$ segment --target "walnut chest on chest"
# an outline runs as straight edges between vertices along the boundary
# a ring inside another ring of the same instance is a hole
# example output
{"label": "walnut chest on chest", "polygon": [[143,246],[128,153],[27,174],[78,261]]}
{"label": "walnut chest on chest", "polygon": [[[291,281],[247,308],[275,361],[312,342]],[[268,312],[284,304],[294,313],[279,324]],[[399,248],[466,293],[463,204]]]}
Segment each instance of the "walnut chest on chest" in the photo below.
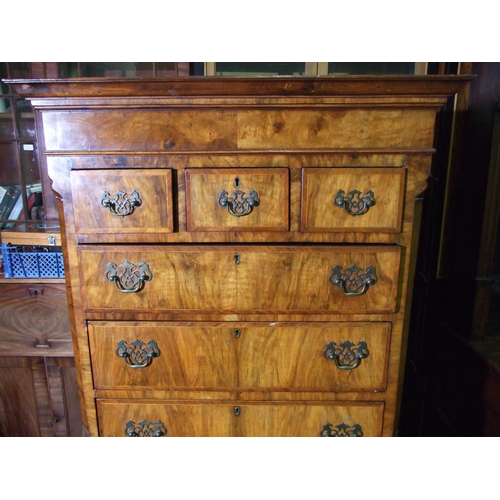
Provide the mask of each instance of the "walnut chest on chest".
{"label": "walnut chest on chest", "polygon": [[12,82],[18,93],[31,99],[36,111],[40,146],[59,205],[74,342],[84,423],[92,436],[390,436],[396,432],[419,220],[414,200],[425,189],[433,157],[436,113],[465,82],[459,77],[332,77],[328,78],[208,78],[115,80],[94,79]]}

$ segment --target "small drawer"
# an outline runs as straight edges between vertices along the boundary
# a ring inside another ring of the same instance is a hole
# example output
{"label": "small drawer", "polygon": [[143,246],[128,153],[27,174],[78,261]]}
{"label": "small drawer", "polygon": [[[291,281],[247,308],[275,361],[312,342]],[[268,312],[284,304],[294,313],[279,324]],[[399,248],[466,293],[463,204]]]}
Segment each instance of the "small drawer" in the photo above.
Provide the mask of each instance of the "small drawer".
{"label": "small drawer", "polygon": [[289,231],[289,170],[285,168],[275,168],[273,169],[186,169],[187,227],[189,231]]}
{"label": "small drawer", "polygon": [[94,312],[119,311],[166,312],[223,312],[239,314],[294,313],[300,314],[329,313],[344,314],[393,313],[396,307],[399,271],[400,247],[396,246],[266,246],[221,245],[205,246],[83,246],[78,247],[85,310]]}
{"label": "small drawer", "polygon": [[151,401],[109,400],[97,400],[97,409],[100,435],[106,437],[208,437],[212,436],[245,437],[376,437],[382,434],[383,403],[362,403],[348,402],[336,403],[314,402],[300,403],[290,402],[253,403],[228,402],[224,401],[211,403],[193,402],[168,403]]}
{"label": "small drawer", "polygon": [[180,324],[149,322],[138,323],[126,322],[90,322],[88,327],[95,389],[108,390],[225,390],[229,389],[296,390],[380,391],[386,389],[387,364],[391,327],[389,322],[355,323],[206,323]]}
{"label": "small drawer", "polygon": [[395,233],[401,230],[405,183],[405,168],[308,168],[303,170],[302,207],[302,230],[306,232],[372,232]]}
{"label": "small drawer", "polygon": [[162,169],[138,170],[130,169],[128,170],[103,170],[71,171],[70,175],[75,219],[75,227],[77,234],[87,234],[142,233],[146,232],[169,233],[173,231],[172,184],[172,171],[168,169]]}

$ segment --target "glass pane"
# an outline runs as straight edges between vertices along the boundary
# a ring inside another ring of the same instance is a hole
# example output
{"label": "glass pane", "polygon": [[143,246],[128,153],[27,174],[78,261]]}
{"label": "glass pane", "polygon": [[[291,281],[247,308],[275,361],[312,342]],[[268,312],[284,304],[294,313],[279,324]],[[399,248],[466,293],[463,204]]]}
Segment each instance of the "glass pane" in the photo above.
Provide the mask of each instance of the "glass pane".
{"label": "glass pane", "polygon": [[[21,184],[6,184],[0,186],[0,196],[1,200],[0,205],[0,220],[11,220],[16,221],[24,217],[24,213],[23,209],[24,205],[24,198],[22,195]],[[0,223],[0,229],[5,229],[13,227],[15,223]]]}
{"label": "glass pane", "polygon": [[[5,62],[0,62],[0,80],[6,78],[8,78],[7,65],[7,63]],[[3,93],[7,93],[7,86],[5,83],[1,82]]]}
{"label": "glass pane", "polygon": [[[8,85],[1,81],[0,90],[0,139],[15,139],[14,126],[12,119],[11,112],[10,100],[8,96],[9,92]],[[0,65],[0,79],[8,78],[7,67],[7,63],[3,62]]]}
{"label": "glass pane", "polygon": [[380,75],[403,74],[415,74],[415,62],[328,62],[328,74],[349,75]]}
{"label": "glass pane", "polygon": [[157,76],[177,76],[177,64],[174,62],[159,62],[157,63],[156,64],[156,72]]}
{"label": "glass pane", "polygon": [[37,144],[34,140],[34,142],[24,142],[20,144],[20,149],[21,165],[24,179],[26,186],[30,185],[35,183],[36,184],[40,182],[40,173],[38,163]]}
{"label": "glass pane", "polygon": [[35,139],[36,137],[35,123],[34,114],[30,101],[23,99],[15,99],[16,111],[16,116],[19,132],[21,138],[31,138]]}
{"label": "glass pane", "polygon": [[147,76],[153,76],[153,63],[121,62],[92,62],[94,63],[84,62],[86,63],[81,63],[82,77],[124,77]]}
{"label": "glass pane", "polygon": [[139,63],[134,63],[136,66],[135,70],[135,74],[129,76],[151,77],[153,76],[153,63],[151,62],[137,62]]}
{"label": "glass pane", "polygon": [[17,167],[17,142],[9,142],[1,143],[0,141],[0,185],[15,183],[20,183],[19,175]]}
{"label": "glass pane", "polygon": [[58,63],[58,68],[59,78],[77,78],[78,76],[78,64],[75,62],[62,62]]}
{"label": "glass pane", "polygon": [[28,62],[12,62],[8,63],[10,71],[10,78],[16,79],[19,78],[30,78],[31,74],[30,71],[30,67]]}
{"label": "glass pane", "polygon": [[299,76],[305,74],[305,62],[216,62],[216,76],[237,76],[241,75],[254,76],[267,76],[290,75]]}
{"label": "glass pane", "polygon": [[10,99],[6,98],[0,98],[0,139],[8,139],[12,140],[16,138],[15,137],[14,126],[11,113],[10,103]]}

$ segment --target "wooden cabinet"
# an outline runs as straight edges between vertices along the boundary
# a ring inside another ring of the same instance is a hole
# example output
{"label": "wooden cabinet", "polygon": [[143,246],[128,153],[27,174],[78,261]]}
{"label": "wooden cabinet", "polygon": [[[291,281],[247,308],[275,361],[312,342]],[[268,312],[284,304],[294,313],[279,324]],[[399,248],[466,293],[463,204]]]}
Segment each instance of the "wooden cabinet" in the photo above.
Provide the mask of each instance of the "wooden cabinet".
{"label": "wooden cabinet", "polygon": [[414,200],[425,188],[432,163],[436,114],[449,96],[457,92],[468,78],[458,77],[317,78],[201,79],[140,80],[12,81],[13,90],[32,100],[43,144],[43,152],[60,210],[75,342],[83,400],[84,423],[92,436],[389,436],[396,433],[419,217]]}
{"label": "wooden cabinet", "polygon": [[32,282],[2,279],[0,286],[0,436],[78,436],[82,433],[76,377],[65,283],[52,284],[49,280]]}
{"label": "wooden cabinet", "polygon": [[[0,436],[81,436],[82,428],[77,384],[66,289],[64,278],[6,278],[0,277]],[[59,232],[46,229],[28,228],[24,225],[2,232],[2,242],[22,248],[48,244],[48,238],[53,238],[53,244],[61,245]],[[25,256],[38,258],[38,251],[16,255],[21,258]],[[25,264],[27,271],[34,268]]]}
{"label": "wooden cabinet", "polygon": [[9,437],[57,437],[82,436],[81,418],[78,399],[75,363],[72,356],[16,356],[3,352],[0,358],[0,436]]}

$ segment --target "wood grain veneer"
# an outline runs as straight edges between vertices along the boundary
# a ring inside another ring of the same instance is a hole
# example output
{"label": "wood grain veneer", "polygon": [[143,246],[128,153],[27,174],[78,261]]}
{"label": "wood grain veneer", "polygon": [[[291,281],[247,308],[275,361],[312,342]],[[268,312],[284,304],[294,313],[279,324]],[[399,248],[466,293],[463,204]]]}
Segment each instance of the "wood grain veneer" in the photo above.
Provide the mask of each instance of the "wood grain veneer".
{"label": "wood grain veneer", "polygon": [[[91,435],[124,436],[129,422],[162,421],[168,436],[317,436],[330,425],[331,430],[344,423],[351,431],[361,425],[365,436],[389,436],[396,433],[419,221],[414,199],[424,192],[432,161],[436,115],[449,96],[457,92],[471,77],[235,78],[189,78],[125,80],[99,79],[13,81],[13,91],[32,100],[40,133],[40,146],[56,195],[62,228],[72,326],[84,421]],[[98,205],[105,185],[116,191],[142,188],[148,201],[131,216],[110,218]],[[341,371],[323,356],[325,340],[365,342],[373,348],[356,369]],[[354,265],[376,269],[377,281],[361,294],[347,297],[329,278],[336,265],[344,269]],[[147,368],[130,368],[114,352],[117,341],[150,340],[154,336],[163,351]],[[134,293],[123,293],[104,277],[108,265],[120,265],[147,263],[153,275]],[[216,204],[219,192],[234,190],[237,177],[242,191],[256,190],[262,203],[248,215],[234,219]],[[376,203],[366,214],[353,217],[332,204],[338,190],[374,191]]]}

